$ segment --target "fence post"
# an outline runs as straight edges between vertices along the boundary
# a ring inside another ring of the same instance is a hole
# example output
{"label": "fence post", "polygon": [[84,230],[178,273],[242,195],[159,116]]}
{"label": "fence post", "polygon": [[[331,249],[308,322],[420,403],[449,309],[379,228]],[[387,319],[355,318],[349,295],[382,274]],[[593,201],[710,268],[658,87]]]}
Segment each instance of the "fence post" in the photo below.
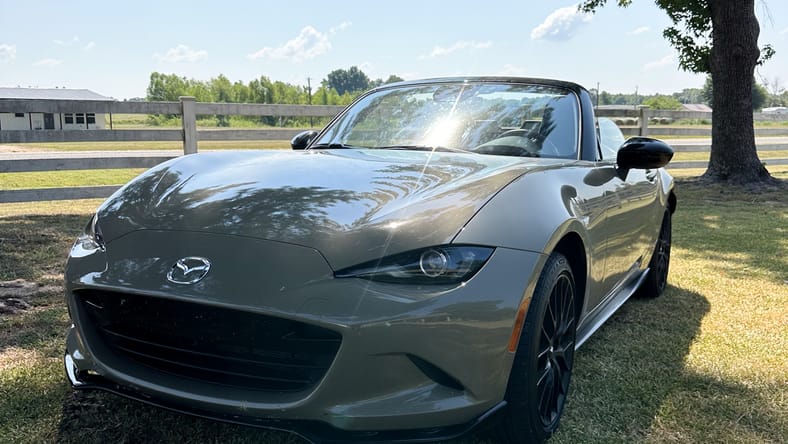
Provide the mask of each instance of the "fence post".
{"label": "fence post", "polygon": [[197,132],[196,123],[195,104],[196,102],[194,97],[186,96],[182,96],[178,98],[181,103],[182,112],[183,146],[184,154],[190,154],[197,153],[198,149],[197,144]]}
{"label": "fence post", "polygon": [[644,137],[648,137],[648,127],[650,115],[649,107],[641,105],[639,108],[639,136]]}

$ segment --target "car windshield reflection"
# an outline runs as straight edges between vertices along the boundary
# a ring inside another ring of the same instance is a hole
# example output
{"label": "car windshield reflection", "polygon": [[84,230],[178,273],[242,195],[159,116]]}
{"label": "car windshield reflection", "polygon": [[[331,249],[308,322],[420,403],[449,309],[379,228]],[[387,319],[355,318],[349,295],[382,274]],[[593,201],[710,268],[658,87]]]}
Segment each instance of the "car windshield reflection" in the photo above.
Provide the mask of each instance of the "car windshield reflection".
{"label": "car windshield reflection", "polygon": [[481,154],[572,159],[577,158],[579,138],[579,113],[576,95],[565,89],[548,85],[481,82],[457,82],[415,85],[406,84],[378,89],[358,100],[323,133],[311,148],[355,147],[373,149],[393,149],[472,152]]}

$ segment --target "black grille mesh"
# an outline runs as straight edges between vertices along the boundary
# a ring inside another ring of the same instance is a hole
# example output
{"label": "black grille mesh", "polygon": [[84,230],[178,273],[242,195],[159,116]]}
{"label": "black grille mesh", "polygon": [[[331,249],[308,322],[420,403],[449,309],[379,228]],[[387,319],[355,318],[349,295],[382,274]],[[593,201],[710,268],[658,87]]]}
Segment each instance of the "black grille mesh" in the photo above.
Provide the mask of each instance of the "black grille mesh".
{"label": "black grille mesh", "polygon": [[200,304],[153,297],[101,291],[83,291],[78,293],[78,298],[96,331],[107,347],[117,354],[161,371],[210,383],[255,390],[289,392],[307,390],[315,386],[322,378],[335,357],[341,342],[341,335],[331,330],[291,320]]}

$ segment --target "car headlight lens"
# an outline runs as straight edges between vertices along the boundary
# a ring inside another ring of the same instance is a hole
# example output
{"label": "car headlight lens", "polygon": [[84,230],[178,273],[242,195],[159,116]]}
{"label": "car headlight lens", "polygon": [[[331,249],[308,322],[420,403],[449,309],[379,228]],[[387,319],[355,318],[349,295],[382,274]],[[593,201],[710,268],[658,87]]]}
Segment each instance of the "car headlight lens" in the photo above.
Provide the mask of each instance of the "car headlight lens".
{"label": "car headlight lens", "polygon": [[77,241],[83,249],[90,250],[94,250],[98,249],[102,251],[106,250],[102,234],[98,222],[98,218],[97,214],[94,214],[86,226],[83,232],[79,237]]}
{"label": "car headlight lens", "polygon": [[335,278],[362,278],[382,282],[394,283],[431,284],[449,284],[467,281],[485,264],[495,248],[474,246],[439,246],[410,251],[357,265],[335,272]]}

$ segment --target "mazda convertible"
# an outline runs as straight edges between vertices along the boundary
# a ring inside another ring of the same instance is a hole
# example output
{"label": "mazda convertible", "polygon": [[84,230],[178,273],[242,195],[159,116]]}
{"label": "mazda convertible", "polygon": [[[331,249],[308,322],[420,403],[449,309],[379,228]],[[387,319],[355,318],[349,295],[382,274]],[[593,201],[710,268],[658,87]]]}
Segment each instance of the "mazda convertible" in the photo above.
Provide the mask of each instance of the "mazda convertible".
{"label": "mazda convertible", "polygon": [[596,118],[589,92],[574,83],[542,79],[473,77],[411,81],[381,86],[362,95],[319,131],[306,131],[292,138],[291,150],[249,150],[186,155],[155,166],[123,187],[101,205],[71,249],[65,273],[67,303],[73,324],[66,339],[65,370],[74,389],[101,389],[158,406],[208,418],[293,432],[312,442],[430,442],[459,436],[483,423],[493,424],[500,443],[544,442],[558,426],[569,391],[575,352],[631,295],[658,297],[666,288],[671,246],[671,216],[677,206],[673,179],[663,168],[674,154],[669,144],[640,136],[626,140],[612,121]]}

